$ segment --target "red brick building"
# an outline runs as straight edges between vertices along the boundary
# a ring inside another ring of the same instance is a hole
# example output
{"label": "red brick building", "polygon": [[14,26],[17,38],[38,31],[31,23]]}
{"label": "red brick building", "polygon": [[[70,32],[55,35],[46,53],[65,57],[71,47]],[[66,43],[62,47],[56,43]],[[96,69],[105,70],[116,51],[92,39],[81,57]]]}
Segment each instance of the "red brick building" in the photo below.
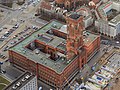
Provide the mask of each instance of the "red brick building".
{"label": "red brick building", "polygon": [[74,8],[75,6],[76,8],[76,5],[80,4],[82,0],[55,0],[55,3],[59,6],[63,8],[63,7],[69,10],[70,9]]}
{"label": "red brick building", "polygon": [[[14,65],[21,67],[34,73],[38,76],[39,79],[45,82],[50,85],[54,86],[54,87],[62,89],[68,82],[73,79],[78,72],[79,74],[80,69],[86,64],[91,55],[93,56],[95,52],[99,51],[100,43],[100,36],[91,34],[92,33],[84,32],[83,34],[83,17],[80,15],[76,14],[72,15],[72,14],[66,19],[67,21],[67,27],[61,23],[54,21],[46,25],[36,32],[18,44],[13,47],[9,50],[9,56],[10,62]],[[75,17],[73,16],[78,15]]]}

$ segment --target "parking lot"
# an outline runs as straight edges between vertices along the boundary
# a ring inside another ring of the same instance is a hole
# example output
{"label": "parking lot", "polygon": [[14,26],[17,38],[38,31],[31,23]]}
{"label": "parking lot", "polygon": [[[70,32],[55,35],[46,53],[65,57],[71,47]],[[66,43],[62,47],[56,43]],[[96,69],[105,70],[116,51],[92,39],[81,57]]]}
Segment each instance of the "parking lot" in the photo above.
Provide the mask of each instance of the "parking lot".
{"label": "parking lot", "polygon": [[[47,22],[43,20],[40,20],[36,21],[38,18],[34,16],[39,5],[38,6],[35,2],[35,4],[32,4],[32,1],[31,4],[27,4],[27,3],[21,6],[16,7],[16,9],[14,10],[10,10],[4,9],[2,10],[1,6],[0,9],[0,62],[4,63],[2,65],[2,70],[5,70],[6,73],[1,74],[8,78],[7,79],[12,81],[13,80],[14,80],[21,75],[22,72],[18,69],[17,69],[11,65],[10,64],[8,58],[8,51],[10,48],[11,47],[22,41],[24,41],[22,40],[28,37],[33,33],[46,24],[47,24]],[[44,86],[44,85],[40,83],[39,86],[41,86],[47,90],[47,89],[49,90],[48,86]],[[30,0],[25,0],[28,1]]]}
{"label": "parking lot", "polygon": [[12,29],[12,25],[5,25],[1,28],[0,29],[0,40],[1,42],[5,40],[5,38],[9,37],[9,36],[12,32],[11,27]]}

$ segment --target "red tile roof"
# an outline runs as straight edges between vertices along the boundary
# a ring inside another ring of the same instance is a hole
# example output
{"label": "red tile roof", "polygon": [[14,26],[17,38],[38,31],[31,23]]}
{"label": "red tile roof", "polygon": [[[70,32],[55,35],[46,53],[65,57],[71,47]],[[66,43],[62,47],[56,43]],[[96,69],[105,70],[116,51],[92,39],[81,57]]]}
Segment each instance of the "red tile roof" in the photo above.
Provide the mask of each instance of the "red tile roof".
{"label": "red tile roof", "polygon": [[51,10],[51,5],[47,2],[43,1],[43,3],[42,1],[40,7],[46,9]]}

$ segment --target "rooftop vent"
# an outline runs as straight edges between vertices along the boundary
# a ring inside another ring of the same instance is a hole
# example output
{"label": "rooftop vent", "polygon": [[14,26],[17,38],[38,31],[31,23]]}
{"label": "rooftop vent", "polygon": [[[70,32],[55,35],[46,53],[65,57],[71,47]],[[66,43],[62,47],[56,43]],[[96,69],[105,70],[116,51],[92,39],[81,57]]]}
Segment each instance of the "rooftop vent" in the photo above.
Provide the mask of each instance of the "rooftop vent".
{"label": "rooftop vent", "polygon": [[39,48],[38,50],[37,48],[35,51],[35,54],[39,54],[40,52]]}
{"label": "rooftop vent", "polygon": [[52,27],[57,28],[57,25],[55,24],[53,24]]}

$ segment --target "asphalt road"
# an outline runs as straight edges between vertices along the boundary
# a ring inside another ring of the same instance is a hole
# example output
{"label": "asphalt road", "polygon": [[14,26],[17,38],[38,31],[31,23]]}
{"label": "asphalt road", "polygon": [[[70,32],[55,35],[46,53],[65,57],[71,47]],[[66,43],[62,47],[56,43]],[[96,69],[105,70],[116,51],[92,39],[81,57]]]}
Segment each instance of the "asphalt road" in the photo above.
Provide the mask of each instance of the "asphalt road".
{"label": "asphalt road", "polygon": [[16,18],[23,12],[20,10],[15,10],[17,11],[12,11],[4,18],[6,19],[3,19],[0,23],[0,27],[1,27],[10,21],[11,19]]}
{"label": "asphalt road", "polygon": [[6,70],[5,77],[6,75],[9,79],[14,80],[18,78],[23,72],[11,66],[8,66],[4,68]]}
{"label": "asphalt road", "polygon": [[5,76],[10,82],[11,80],[11,82],[15,80],[23,73],[24,73],[24,72],[16,68],[9,64],[11,63],[8,62],[4,62],[2,66],[2,70],[5,70],[7,72],[1,75]]}
{"label": "asphalt road", "polygon": [[44,88],[41,90],[49,90],[51,89],[56,90],[54,89],[50,86],[44,83],[39,80],[38,81],[38,89],[40,87]]}
{"label": "asphalt road", "polygon": [[102,44],[101,43],[100,50],[100,51],[96,53],[92,59],[87,63],[87,67],[86,68],[82,70],[81,74],[81,78],[82,77],[88,73],[89,73],[91,67],[97,62],[98,62],[98,61],[100,58],[105,52],[102,50],[107,46]]}

